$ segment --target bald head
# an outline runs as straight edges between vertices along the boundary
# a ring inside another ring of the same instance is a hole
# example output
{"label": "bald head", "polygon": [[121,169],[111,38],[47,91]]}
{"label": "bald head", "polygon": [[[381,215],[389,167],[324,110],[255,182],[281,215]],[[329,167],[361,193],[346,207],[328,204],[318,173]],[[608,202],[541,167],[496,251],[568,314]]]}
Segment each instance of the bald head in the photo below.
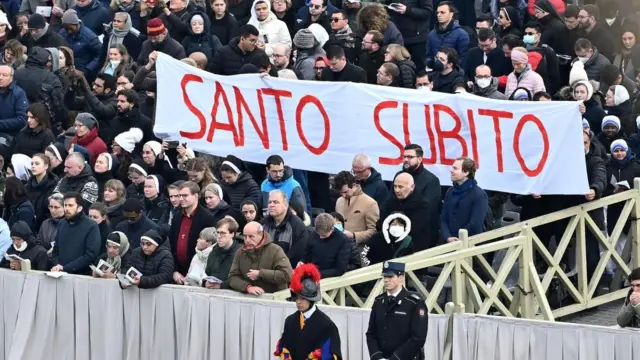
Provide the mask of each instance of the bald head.
{"label": "bald head", "polygon": [[203,70],[207,68],[208,62],[208,60],[205,54],[201,52],[195,52],[190,55],[189,54],[189,58],[195,61],[198,68]]}
{"label": "bald head", "polygon": [[255,248],[262,240],[264,236],[263,228],[261,224],[257,222],[253,221],[244,226],[243,233],[245,238],[244,243],[246,248]]}
{"label": "bald head", "polygon": [[291,52],[291,48],[287,45],[280,43],[278,43],[273,47],[272,60],[275,66],[279,69],[286,69],[289,63],[289,59]]}
{"label": "bald head", "polygon": [[486,65],[481,65],[476,68],[476,78],[490,77],[492,76],[490,67]]}
{"label": "bald head", "polygon": [[394,192],[397,198],[401,200],[405,199],[412,193],[415,188],[415,185],[413,176],[407,173],[401,173],[395,178],[394,183]]}

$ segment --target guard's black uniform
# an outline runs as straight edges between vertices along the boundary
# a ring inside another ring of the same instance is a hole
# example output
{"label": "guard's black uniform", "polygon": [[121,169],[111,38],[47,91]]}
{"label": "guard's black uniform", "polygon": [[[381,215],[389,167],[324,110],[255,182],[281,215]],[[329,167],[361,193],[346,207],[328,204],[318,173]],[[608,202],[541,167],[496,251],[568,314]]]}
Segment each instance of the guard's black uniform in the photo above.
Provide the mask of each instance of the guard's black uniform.
{"label": "guard's black uniform", "polygon": [[384,359],[397,360],[424,360],[424,345],[426,341],[428,326],[428,313],[423,299],[417,294],[404,289],[395,297],[388,296],[386,292],[376,298],[371,311],[368,330],[366,334],[369,353],[372,360]]}

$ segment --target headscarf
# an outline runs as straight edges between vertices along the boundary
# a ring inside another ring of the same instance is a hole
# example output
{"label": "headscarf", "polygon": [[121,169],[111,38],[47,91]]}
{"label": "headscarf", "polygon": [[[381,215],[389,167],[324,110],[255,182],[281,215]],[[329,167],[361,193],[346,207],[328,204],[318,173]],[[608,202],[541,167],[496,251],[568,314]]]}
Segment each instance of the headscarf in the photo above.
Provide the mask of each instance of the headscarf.
{"label": "headscarf", "polygon": [[624,86],[620,85],[615,85],[613,90],[614,96],[614,105],[617,106],[629,100],[630,98],[628,91]]}
{"label": "headscarf", "polygon": [[[110,258],[107,251],[107,257],[106,262],[111,265],[112,265],[115,272],[118,273],[120,272],[122,263],[122,259],[121,258],[123,254],[126,254],[129,249],[130,245],[127,236],[123,232],[117,231],[113,231],[107,238],[107,243],[111,242],[119,245],[119,250],[118,255]],[[119,243],[114,241],[110,241],[109,238],[116,233],[119,238]]]}
{"label": "headscarf", "polygon": [[131,17],[129,13],[125,12],[118,12],[114,16],[121,16],[125,17],[125,26],[124,30],[116,29],[114,26],[112,30],[112,35],[109,40],[108,48],[115,44],[119,44],[123,43],[124,37],[131,33],[137,36],[139,35],[139,31],[133,27]]}

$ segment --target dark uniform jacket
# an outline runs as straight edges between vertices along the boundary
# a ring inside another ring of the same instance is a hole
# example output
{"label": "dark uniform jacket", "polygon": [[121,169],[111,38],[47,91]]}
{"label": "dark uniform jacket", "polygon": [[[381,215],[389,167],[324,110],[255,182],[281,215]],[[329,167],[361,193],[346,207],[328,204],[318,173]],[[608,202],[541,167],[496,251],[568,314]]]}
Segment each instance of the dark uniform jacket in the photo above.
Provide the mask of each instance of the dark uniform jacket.
{"label": "dark uniform jacket", "polygon": [[371,312],[368,329],[366,333],[367,344],[371,360],[388,359],[408,360],[419,359],[424,359],[424,346],[426,341],[428,326],[428,313],[424,300],[418,295],[403,288],[396,297],[390,297],[386,292],[375,299]]}
{"label": "dark uniform jacket", "polygon": [[288,316],[285,321],[283,334],[277,345],[276,354],[280,353],[286,349],[290,352],[290,356],[292,360],[305,360],[309,358],[309,354],[314,352],[320,349],[323,359],[328,358],[335,359],[330,354],[341,360],[341,345],[339,333],[336,326],[330,318],[316,307],[314,311],[308,319],[304,319],[304,324],[301,329],[301,317],[303,314],[298,311]]}

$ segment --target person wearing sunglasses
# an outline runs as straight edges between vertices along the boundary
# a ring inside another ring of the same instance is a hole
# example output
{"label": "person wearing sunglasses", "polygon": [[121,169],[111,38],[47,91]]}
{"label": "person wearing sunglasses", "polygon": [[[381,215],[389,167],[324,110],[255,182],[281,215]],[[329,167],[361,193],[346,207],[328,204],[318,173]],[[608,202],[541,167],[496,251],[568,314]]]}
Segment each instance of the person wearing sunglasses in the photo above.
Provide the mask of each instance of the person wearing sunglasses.
{"label": "person wearing sunglasses", "polygon": [[331,32],[331,28],[330,24],[331,18],[327,10],[328,0],[311,0],[307,2],[307,7],[300,10],[297,15],[297,23],[296,32],[302,29],[306,29],[312,24],[316,23],[320,25],[329,33]]}
{"label": "person wearing sunglasses", "polygon": [[329,38],[326,46],[335,45],[341,46],[344,50],[348,62],[354,64],[358,61],[358,56],[361,46],[350,26],[347,10],[340,10],[331,14],[331,24],[330,22],[331,30]]}

